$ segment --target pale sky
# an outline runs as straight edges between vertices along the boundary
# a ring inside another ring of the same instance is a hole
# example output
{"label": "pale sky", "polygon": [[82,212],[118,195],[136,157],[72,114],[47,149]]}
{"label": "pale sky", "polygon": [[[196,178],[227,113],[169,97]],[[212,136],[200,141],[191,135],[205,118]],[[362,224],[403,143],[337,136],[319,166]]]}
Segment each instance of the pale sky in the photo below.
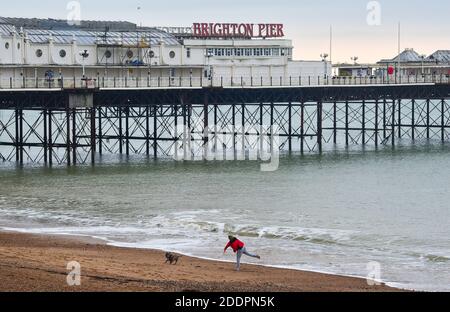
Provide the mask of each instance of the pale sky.
{"label": "pale sky", "polygon": [[[329,31],[331,24],[334,30],[333,61],[350,62],[350,57],[358,56],[361,62],[374,62],[384,58],[394,57],[397,53],[397,24],[401,22],[402,33],[401,48],[413,48],[421,54],[429,54],[439,49],[450,49],[450,0],[380,0],[381,10],[381,26],[370,26],[367,22],[368,12],[367,8],[368,0],[203,0],[159,0],[155,1],[129,0],[80,0],[81,8],[81,20],[126,20],[147,26],[191,26],[193,22],[213,22],[284,23],[286,38],[292,39],[295,48],[294,57],[298,59],[319,59],[320,54],[329,51]],[[17,17],[61,18],[66,19],[69,12],[66,7],[69,1],[53,0],[27,1],[15,0],[2,5],[0,16]]]}

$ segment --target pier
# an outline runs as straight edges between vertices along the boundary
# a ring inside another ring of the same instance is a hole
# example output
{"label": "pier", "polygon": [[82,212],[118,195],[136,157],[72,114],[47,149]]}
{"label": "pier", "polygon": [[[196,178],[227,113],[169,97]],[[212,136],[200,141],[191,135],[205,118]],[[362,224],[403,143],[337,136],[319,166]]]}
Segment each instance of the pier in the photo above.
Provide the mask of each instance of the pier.
{"label": "pier", "polygon": [[3,81],[0,90],[0,162],[11,162],[19,164],[65,165],[94,164],[104,155],[144,155],[152,158],[172,157],[174,146],[183,140],[177,129],[181,124],[192,130],[192,141],[207,143],[208,139],[220,134],[217,129],[228,129],[233,139],[225,145],[227,149],[248,148],[246,126],[277,126],[279,130],[280,149],[287,152],[320,153],[333,147],[396,145],[398,139],[450,141],[450,85],[447,76],[424,77],[420,76],[388,81],[380,79],[334,79],[326,77],[293,78],[283,81],[276,78],[238,78],[226,82],[218,77],[213,80],[184,78],[178,80],[156,81],[149,79],[126,81],[122,78],[83,80],[79,78],[48,82],[34,81],[34,86],[28,79],[10,79],[9,87]]}

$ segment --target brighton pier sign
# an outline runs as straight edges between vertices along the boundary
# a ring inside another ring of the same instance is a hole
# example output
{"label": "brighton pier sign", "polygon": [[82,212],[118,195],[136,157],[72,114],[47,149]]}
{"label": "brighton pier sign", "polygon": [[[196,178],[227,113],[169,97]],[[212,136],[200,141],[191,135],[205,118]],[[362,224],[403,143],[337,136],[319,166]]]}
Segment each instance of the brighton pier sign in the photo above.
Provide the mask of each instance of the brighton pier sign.
{"label": "brighton pier sign", "polygon": [[222,38],[233,37],[256,38],[279,38],[284,37],[284,28],[283,24],[265,24],[235,23],[194,23],[192,27],[192,35],[195,37],[217,37]]}

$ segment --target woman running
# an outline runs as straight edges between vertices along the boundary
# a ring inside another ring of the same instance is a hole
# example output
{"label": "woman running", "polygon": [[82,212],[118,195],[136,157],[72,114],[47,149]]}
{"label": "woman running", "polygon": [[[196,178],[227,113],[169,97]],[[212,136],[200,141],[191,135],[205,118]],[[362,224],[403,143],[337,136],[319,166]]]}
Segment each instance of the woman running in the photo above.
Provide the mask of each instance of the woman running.
{"label": "woman running", "polygon": [[244,254],[250,257],[261,259],[260,255],[255,255],[248,252],[246,248],[244,243],[235,237],[233,236],[229,236],[229,241],[224,250],[224,254],[230,246],[236,254],[237,258],[236,271],[240,271],[240,263],[242,255]]}

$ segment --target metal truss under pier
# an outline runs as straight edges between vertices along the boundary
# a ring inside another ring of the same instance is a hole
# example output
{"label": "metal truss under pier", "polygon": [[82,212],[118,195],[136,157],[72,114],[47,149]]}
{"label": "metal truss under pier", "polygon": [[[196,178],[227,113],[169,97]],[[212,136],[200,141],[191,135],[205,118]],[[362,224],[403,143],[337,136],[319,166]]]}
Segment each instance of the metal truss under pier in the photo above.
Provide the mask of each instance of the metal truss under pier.
{"label": "metal truss under pier", "polygon": [[[450,85],[446,84],[402,85],[250,88],[129,89],[23,90],[0,91],[0,162],[34,163],[50,165],[95,163],[102,155],[145,155],[149,157],[172,157],[175,150],[186,144],[186,132],[179,129],[189,129],[189,147],[183,147],[191,154],[191,143],[205,145],[223,135],[228,135],[221,143],[226,150],[249,149],[253,147],[249,137],[253,134],[260,135],[264,128],[272,136],[273,125],[278,127],[279,149],[307,153],[320,153],[326,149],[338,146],[370,145],[375,146],[396,144],[398,138],[417,139],[434,139],[446,142],[450,140]],[[73,98],[91,99],[87,101],[73,101]]]}

